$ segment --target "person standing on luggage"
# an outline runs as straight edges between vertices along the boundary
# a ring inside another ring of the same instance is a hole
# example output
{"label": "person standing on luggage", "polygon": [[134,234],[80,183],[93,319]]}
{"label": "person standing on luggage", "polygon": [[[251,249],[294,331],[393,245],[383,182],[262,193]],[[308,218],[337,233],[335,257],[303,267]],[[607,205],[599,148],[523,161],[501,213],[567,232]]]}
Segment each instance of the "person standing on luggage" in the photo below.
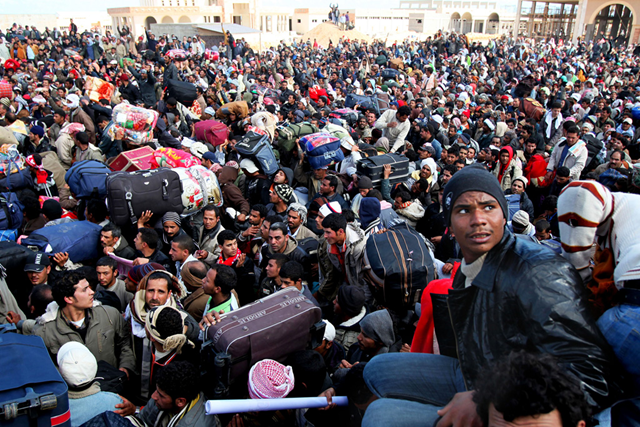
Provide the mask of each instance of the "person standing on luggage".
{"label": "person standing on luggage", "polygon": [[126,373],[128,379],[135,370],[135,358],[132,350],[129,329],[119,311],[112,307],[100,305],[94,298],[95,293],[91,288],[85,276],[79,272],[73,271],[65,274],[52,284],[52,294],[55,302],[49,305],[46,313],[40,317],[37,324],[34,328],[33,333],[41,337],[55,362],[59,350],[65,342],[74,341],[83,343],[99,361],[103,361]]}
{"label": "person standing on luggage", "polygon": [[391,146],[390,153],[394,153],[397,151],[404,152],[405,148],[405,141],[411,126],[408,120],[411,113],[411,109],[405,105],[396,110],[390,109],[384,112],[376,121],[374,127],[381,130],[383,134],[382,136],[387,138]]}
{"label": "person standing on luggage", "polygon": [[220,221],[220,212],[219,208],[213,205],[207,205],[202,209],[203,215],[203,224],[197,227],[194,231],[197,245],[199,249],[195,252],[195,257],[210,266],[214,265],[220,255],[220,248],[217,241],[217,237],[220,232],[225,230]]}

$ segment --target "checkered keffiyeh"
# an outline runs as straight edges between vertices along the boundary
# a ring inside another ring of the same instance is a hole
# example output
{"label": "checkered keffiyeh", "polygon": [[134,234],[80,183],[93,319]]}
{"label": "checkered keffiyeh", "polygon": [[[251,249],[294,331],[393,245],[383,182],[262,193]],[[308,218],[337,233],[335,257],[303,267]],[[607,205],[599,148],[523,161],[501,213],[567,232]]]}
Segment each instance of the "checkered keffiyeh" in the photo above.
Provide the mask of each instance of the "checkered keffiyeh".
{"label": "checkered keffiyeh", "polygon": [[294,376],[291,366],[285,366],[274,360],[268,359],[264,359],[253,366],[249,372],[248,387],[251,399],[265,399],[284,398],[294,389]]}

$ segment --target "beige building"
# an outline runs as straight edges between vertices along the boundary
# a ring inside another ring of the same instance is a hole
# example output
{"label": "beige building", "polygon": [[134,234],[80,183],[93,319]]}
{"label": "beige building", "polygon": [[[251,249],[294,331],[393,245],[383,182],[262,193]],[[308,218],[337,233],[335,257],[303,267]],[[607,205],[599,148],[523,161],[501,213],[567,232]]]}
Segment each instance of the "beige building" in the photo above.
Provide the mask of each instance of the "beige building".
{"label": "beige building", "polygon": [[578,37],[583,37],[588,41],[602,36],[619,42],[640,43],[640,23],[637,18],[640,11],[640,0],[620,1],[593,0],[543,1],[528,1],[518,0],[517,8],[516,21],[519,34],[540,39],[554,37],[573,41],[577,41]]}
{"label": "beige building", "polygon": [[150,29],[151,24],[198,23],[206,24],[211,23],[232,23],[257,29],[259,25],[258,13],[261,5],[261,0],[140,0],[140,6],[113,8],[107,10],[112,19],[112,25],[114,29],[126,23],[134,35],[142,35],[145,29]]}

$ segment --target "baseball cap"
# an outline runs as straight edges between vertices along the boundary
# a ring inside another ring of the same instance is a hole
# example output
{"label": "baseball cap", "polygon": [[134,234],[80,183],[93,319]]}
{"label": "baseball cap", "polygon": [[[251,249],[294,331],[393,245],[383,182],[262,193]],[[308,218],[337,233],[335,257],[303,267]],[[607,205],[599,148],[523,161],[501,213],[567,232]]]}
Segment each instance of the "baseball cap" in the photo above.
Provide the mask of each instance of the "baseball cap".
{"label": "baseball cap", "polygon": [[97,373],[98,367],[97,362],[95,357],[87,347],[81,343],[74,341],[70,341],[63,345],[58,351],[57,360],[60,373],[69,386],[76,387],[85,385],[93,381]]}
{"label": "baseball cap", "polygon": [[623,123],[633,124],[633,120],[631,118],[627,118],[623,120]]}
{"label": "baseball cap", "polygon": [[74,94],[70,94],[66,96],[66,106],[73,109],[73,108],[77,108],[79,105],[79,97]]}
{"label": "baseball cap", "polygon": [[257,167],[253,161],[249,159],[243,159],[240,163],[240,168],[244,170],[249,173],[253,173],[258,172],[259,169]]}
{"label": "baseball cap", "polygon": [[216,157],[214,153],[210,151],[206,151],[202,156],[203,159],[206,159],[210,161],[218,163]]}
{"label": "baseball cap", "polygon": [[37,252],[31,257],[26,265],[25,264],[24,271],[27,272],[41,272],[47,267],[51,265],[50,262],[49,257],[45,254],[41,252]]}

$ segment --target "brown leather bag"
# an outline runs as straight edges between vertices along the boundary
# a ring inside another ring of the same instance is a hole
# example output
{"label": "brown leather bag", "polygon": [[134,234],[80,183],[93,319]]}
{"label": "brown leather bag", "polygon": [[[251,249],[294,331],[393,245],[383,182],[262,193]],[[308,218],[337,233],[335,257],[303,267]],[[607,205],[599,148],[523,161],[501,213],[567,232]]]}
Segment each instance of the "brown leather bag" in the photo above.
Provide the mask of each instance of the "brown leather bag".
{"label": "brown leather bag", "polygon": [[205,331],[205,340],[201,351],[204,374],[206,378],[205,384],[213,389],[204,391],[208,397],[223,397],[227,395],[229,387],[233,382],[242,383],[246,390],[246,378],[251,367],[257,362],[264,359],[272,359],[282,362],[291,353],[309,348],[314,348],[321,344],[324,333],[321,309],[303,295],[295,287],[290,287],[222,316],[222,320]]}

